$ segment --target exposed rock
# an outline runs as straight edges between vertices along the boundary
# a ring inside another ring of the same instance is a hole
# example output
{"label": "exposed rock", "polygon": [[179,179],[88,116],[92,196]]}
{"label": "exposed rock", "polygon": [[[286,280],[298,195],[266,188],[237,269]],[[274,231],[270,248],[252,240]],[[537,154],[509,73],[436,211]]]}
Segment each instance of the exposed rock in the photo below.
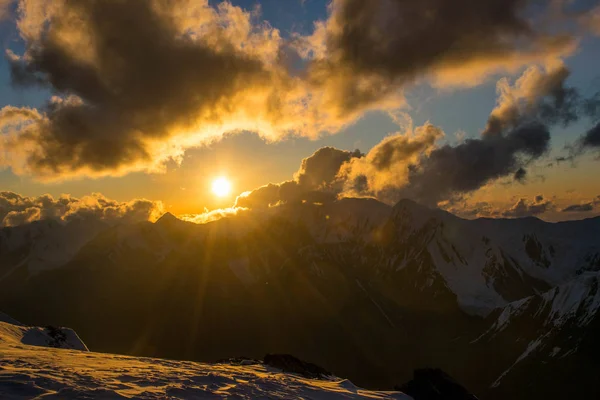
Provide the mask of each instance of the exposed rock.
{"label": "exposed rock", "polygon": [[264,364],[277,368],[284,372],[299,374],[307,378],[314,379],[324,379],[332,375],[330,372],[314,364],[303,361],[289,354],[267,354],[264,358]]}
{"label": "exposed rock", "polygon": [[394,388],[411,396],[416,400],[477,400],[477,397],[471,394],[451,377],[439,369],[426,368],[414,370],[413,379],[403,385]]}

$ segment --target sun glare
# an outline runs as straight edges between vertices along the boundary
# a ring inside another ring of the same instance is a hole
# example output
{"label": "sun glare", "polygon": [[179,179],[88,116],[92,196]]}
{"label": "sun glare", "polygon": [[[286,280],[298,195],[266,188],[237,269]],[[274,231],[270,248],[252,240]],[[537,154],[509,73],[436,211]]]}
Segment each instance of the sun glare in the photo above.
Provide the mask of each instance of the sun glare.
{"label": "sun glare", "polygon": [[216,196],[221,197],[227,196],[231,191],[231,184],[229,180],[227,178],[223,177],[219,177],[214,180],[212,184],[212,191]]}

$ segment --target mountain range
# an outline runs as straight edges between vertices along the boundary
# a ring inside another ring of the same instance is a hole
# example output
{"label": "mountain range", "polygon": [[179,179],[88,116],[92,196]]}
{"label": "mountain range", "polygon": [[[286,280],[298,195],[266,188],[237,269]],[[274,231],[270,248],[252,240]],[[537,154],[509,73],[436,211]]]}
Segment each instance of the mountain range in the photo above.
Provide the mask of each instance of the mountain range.
{"label": "mountain range", "polygon": [[0,309],[27,323],[55,324],[73,327],[95,351],[188,360],[208,361],[241,356],[259,358],[268,353],[287,353],[315,363],[366,388],[390,389],[410,379],[415,368],[440,367],[483,399],[600,398],[600,347],[595,339],[600,333],[600,293],[600,217],[577,221],[550,223],[534,218],[468,220],[404,199],[392,207],[372,199],[348,198],[330,202],[286,204],[264,210],[248,211],[205,224],[187,223],[167,213],[156,222],[110,224],[89,218],[67,222],[44,220],[0,230]]}

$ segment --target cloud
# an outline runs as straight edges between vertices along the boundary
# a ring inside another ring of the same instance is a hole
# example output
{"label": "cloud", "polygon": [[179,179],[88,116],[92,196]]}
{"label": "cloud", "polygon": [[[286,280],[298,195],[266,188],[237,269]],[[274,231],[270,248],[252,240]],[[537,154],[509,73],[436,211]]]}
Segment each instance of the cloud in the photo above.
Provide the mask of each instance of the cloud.
{"label": "cloud", "polygon": [[555,208],[551,200],[546,200],[541,194],[535,197],[534,201],[531,202],[524,198],[519,199],[511,208],[503,212],[502,211],[502,216],[512,218],[519,218],[531,216],[536,216],[544,213]]}
{"label": "cloud", "polygon": [[[456,145],[439,145],[438,140],[445,135],[440,129],[429,124],[385,140],[371,150],[364,159],[353,160],[343,173],[347,180],[345,195],[372,195],[389,202],[394,202],[402,198],[410,198],[423,203],[435,206],[439,203],[476,190],[493,181],[510,175],[521,183],[526,177],[526,166],[547,153],[550,143],[549,124],[568,124],[578,119],[582,108],[582,99],[576,91],[564,84],[570,73],[561,62],[546,67],[530,66],[512,86],[504,77],[497,84],[498,98],[497,105],[490,113],[487,124],[480,137],[467,139]],[[396,140],[398,146],[388,146]],[[379,160],[385,160],[382,164],[386,168],[381,168]],[[396,159],[387,154],[398,154]],[[403,150],[391,152],[389,148]]]}
{"label": "cloud", "polygon": [[585,27],[587,27],[590,32],[595,35],[600,36],[600,6],[598,6],[593,9],[587,12],[581,19],[581,21]]}
{"label": "cloud", "polygon": [[[565,161],[567,160],[572,161],[588,151],[593,151],[600,150],[600,122],[598,122],[584,134],[575,141],[575,143],[566,146],[567,151],[568,149],[569,155],[567,156],[559,158]],[[600,120],[600,112],[596,118]]]}
{"label": "cloud", "polygon": [[369,195],[385,199],[389,190],[395,190],[407,183],[407,176],[406,172],[410,166],[417,162],[419,158],[432,151],[436,141],[444,136],[444,131],[427,122],[425,125],[415,128],[409,126],[406,132],[393,134],[385,138],[368,152],[365,157],[353,159],[343,165],[339,173],[344,182],[344,196],[362,196]]}
{"label": "cloud", "polygon": [[11,12],[10,8],[13,2],[13,0],[0,0],[0,22],[9,17]]}
{"label": "cloud", "polygon": [[121,175],[133,171],[161,172],[168,161],[180,162],[186,149],[219,139],[227,132],[253,130],[270,142],[292,134],[315,138],[325,132],[335,132],[370,110],[396,108],[403,103],[402,89],[424,77],[438,84],[474,83],[493,72],[509,70],[535,62],[546,64],[573,51],[577,41],[559,24],[553,25],[553,34],[543,31],[538,19],[526,14],[528,2],[522,0],[458,1],[428,0],[424,2],[333,0],[327,20],[316,23],[313,34],[283,39],[279,31],[260,19],[258,8],[249,12],[225,2],[211,6],[207,0],[185,0],[170,2],[155,0],[108,1],[24,0],[19,1],[17,27],[27,49],[22,55],[7,50],[13,83],[20,86],[41,85],[55,94],[40,110],[6,106],[0,113],[18,115],[19,121],[0,119],[0,166],[10,167],[14,173],[49,180],[81,176]]}
{"label": "cloud", "polygon": [[[316,23],[315,32],[309,37],[298,38],[300,53],[309,60],[309,75],[313,85],[322,89],[326,108],[335,116],[358,112],[365,109],[398,106],[402,101],[402,89],[422,78],[430,78],[438,86],[478,84],[489,74],[514,70],[522,66],[538,62],[544,63],[572,53],[576,47],[576,41],[568,30],[553,20],[553,33],[544,29],[542,18],[532,18],[528,9],[532,2],[517,0],[461,0],[449,2],[444,0],[411,1],[393,0],[370,1],[356,0],[332,0],[327,20]],[[542,6],[551,4],[543,1]]]}
{"label": "cloud", "polygon": [[455,215],[465,218],[493,217],[497,217],[501,215],[501,211],[495,208],[489,202],[484,202],[468,203],[467,201],[455,202],[444,204],[439,207]]}
{"label": "cloud", "polygon": [[522,167],[521,167],[514,173],[513,178],[514,180],[521,183],[524,183],[527,177],[527,170]]}
{"label": "cloud", "polygon": [[567,156],[561,157],[566,160],[574,161],[575,159],[588,151],[600,150],[600,92],[596,92],[593,96],[581,100],[579,114],[588,117],[593,126],[582,135],[573,143],[565,146],[569,153]]}
{"label": "cloud", "polygon": [[301,187],[313,189],[327,188],[335,179],[339,171],[341,165],[350,160],[362,157],[360,151],[356,150],[352,152],[341,150],[331,147],[323,147],[314,152],[310,157],[304,158],[298,171],[295,175],[295,179]]}
{"label": "cloud", "polygon": [[554,211],[556,207],[553,201],[545,198],[543,195],[537,195],[531,201],[526,198],[520,198],[511,207],[504,204],[497,204],[493,205],[487,202],[479,202],[471,203],[465,198],[455,201],[442,204],[439,207],[451,213],[464,218],[497,218],[501,217],[508,218],[519,218],[542,215],[548,212]]}
{"label": "cloud", "polygon": [[511,174],[515,174],[532,159],[538,158],[547,151],[550,137],[547,127],[532,121],[512,129],[505,135],[487,135],[479,139],[469,139],[455,146],[448,145],[438,146],[436,142],[445,136],[442,130],[428,123],[416,128],[409,127],[404,133],[397,133],[385,138],[364,156],[357,151],[353,153],[332,148],[322,148],[303,161],[295,179],[276,184],[272,183],[243,194],[236,199],[235,207],[256,208],[272,206],[285,202],[304,200],[314,202],[322,202],[341,197],[374,197],[391,204],[402,198],[409,198],[432,205],[478,189],[490,181]]}
{"label": "cloud", "polygon": [[[23,56],[7,52],[14,83],[21,86],[38,85],[50,88],[55,94],[45,108],[28,115],[29,109],[21,109],[20,117],[27,120],[24,125],[10,128],[0,143],[0,164],[12,167],[17,174],[30,174],[49,179],[80,175],[122,174],[136,170],[157,171],[170,159],[178,160],[185,149],[220,137],[225,132],[246,129],[255,130],[268,140],[275,140],[291,132],[299,132],[307,136],[316,135],[321,128],[316,120],[307,114],[306,97],[301,80],[288,74],[279,31],[264,23],[253,23],[257,16],[225,2],[213,8],[205,1],[70,1],[22,0],[19,7],[18,28],[27,48]],[[12,108],[3,110],[4,114],[17,112]]]}
{"label": "cloud", "polygon": [[239,207],[233,207],[231,208],[219,209],[203,212],[205,213],[193,214],[183,214],[178,216],[179,219],[190,222],[198,224],[202,224],[214,221],[223,218],[237,215],[246,210],[246,209]]}
{"label": "cloud", "polygon": [[577,204],[568,206],[565,208],[560,211],[562,212],[583,212],[592,211],[594,207],[595,206],[591,203],[587,203],[583,204]]}
{"label": "cloud", "polygon": [[150,220],[156,220],[164,212],[162,203],[144,199],[136,199],[126,202],[121,202],[109,199],[98,193],[78,198],[67,195],[62,195],[56,199],[47,194],[42,196],[32,197],[23,196],[12,192],[2,191],[0,195],[0,226],[13,226],[38,220],[49,219],[68,221],[75,219],[97,219],[112,223],[119,221],[128,222],[134,222]]}
{"label": "cloud", "polygon": [[583,147],[590,148],[600,148],[600,122],[592,128],[586,132],[582,139],[581,143]]}
{"label": "cloud", "polygon": [[364,156],[357,150],[353,152],[338,149],[331,147],[324,147],[317,150],[310,156],[302,160],[299,170],[294,174],[294,179],[277,184],[271,183],[248,192],[243,193],[236,198],[235,207],[241,207],[253,209],[274,206],[282,202],[306,201],[313,202],[324,202],[334,200],[338,193],[342,191],[343,182],[338,179],[338,172],[343,164],[353,159]]}
{"label": "cloud", "polygon": [[600,205],[600,196],[597,196],[596,198],[591,201],[586,203],[576,204],[570,205],[561,210],[561,212],[586,212],[593,211],[596,206]]}
{"label": "cloud", "polygon": [[[498,97],[497,104],[488,117],[488,121],[479,138],[468,138],[457,144],[443,144],[444,132],[430,123],[414,128],[409,120],[405,130],[386,137],[363,157],[353,157],[342,164],[334,182],[335,190],[330,185],[325,192],[342,197],[375,197],[384,202],[393,203],[403,198],[409,198],[428,205],[436,206],[445,201],[457,201],[463,196],[499,179],[512,176],[515,181],[524,183],[527,178],[527,167],[547,154],[550,147],[550,126],[555,124],[568,125],[593,112],[597,102],[593,99],[583,99],[577,91],[565,84],[570,72],[563,64],[558,62],[545,67],[531,66],[512,84],[506,79],[501,79],[497,84]],[[251,208],[258,204],[274,205],[281,201],[286,201],[297,196],[298,187],[296,180],[264,186],[252,192],[252,198],[245,195],[240,198],[238,204]],[[331,178],[339,163],[335,161],[327,170],[327,181]],[[315,184],[309,186],[313,192],[320,189],[319,185]],[[593,143],[594,137],[591,133],[588,140]],[[308,193],[305,187],[301,192]]]}
{"label": "cloud", "polygon": [[6,226],[10,227],[12,226],[16,226],[28,223],[41,219],[40,216],[41,213],[39,208],[34,207],[30,207],[20,211],[11,211],[7,213],[4,217],[2,221],[2,226]]}
{"label": "cloud", "polygon": [[395,199],[407,197],[432,205],[475,190],[490,182],[511,174],[516,181],[523,182],[527,175],[526,166],[546,154],[550,144],[549,126],[559,124],[566,126],[585,116],[594,115],[600,102],[597,96],[585,100],[574,88],[565,85],[570,72],[560,61],[543,67],[532,65],[512,85],[505,77],[497,83],[498,100],[496,107],[492,110],[480,138],[467,140],[455,146],[447,144],[422,154],[417,161],[408,167],[402,165],[407,176],[387,181],[389,187],[397,186],[396,192],[390,192]]}
{"label": "cloud", "polygon": [[566,126],[579,118],[582,105],[582,100],[576,89],[566,86],[566,81],[571,73],[562,62],[558,62],[544,68],[537,66],[532,66],[526,69],[522,75],[516,80],[515,84],[511,86],[507,78],[500,79],[497,84],[497,91],[499,95],[496,107],[491,112],[483,135],[493,135],[501,133],[508,128],[513,127],[528,119],[538,119],[549,125],[561,124]]}
{"label": "cloud", "polygon": [[479,139],[468,139],[463,143],[456,146],[445,145],[432,151],[428,156],[421,157],[418,162],[408,169],[407,184],[399,189],[397,196],[412,198],[421,202],[434,205],[441,201],[450,199],[455,195],[474,191],[492,181],[510,174],[514,174],[530,162],[542,156],[548,151],[550,140],[550,135],[546,126],[537,122],[530,122],[516,127],[504,135],[484,136]]}

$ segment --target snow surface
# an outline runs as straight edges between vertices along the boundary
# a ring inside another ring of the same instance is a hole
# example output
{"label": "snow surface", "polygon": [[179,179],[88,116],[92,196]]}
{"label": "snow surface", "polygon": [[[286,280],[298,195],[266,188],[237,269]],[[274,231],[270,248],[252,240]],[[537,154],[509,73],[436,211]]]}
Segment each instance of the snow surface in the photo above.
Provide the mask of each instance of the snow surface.
{"label": "snow surface", "polygon": [[260,364],[249,365],[209,364],[148,358],[143,358],[43,347],[36,347],[25,344],[23,339],[29,331],[43,328],[34,328],[0,322],[0,399],[131,399],[306,399],[325,400],[348,399],[386,399],[409,400],[413,398],[400,392],[369,391],[357,387],[347,380],[340,379],[324,380],[314,380],[287,373]]}

